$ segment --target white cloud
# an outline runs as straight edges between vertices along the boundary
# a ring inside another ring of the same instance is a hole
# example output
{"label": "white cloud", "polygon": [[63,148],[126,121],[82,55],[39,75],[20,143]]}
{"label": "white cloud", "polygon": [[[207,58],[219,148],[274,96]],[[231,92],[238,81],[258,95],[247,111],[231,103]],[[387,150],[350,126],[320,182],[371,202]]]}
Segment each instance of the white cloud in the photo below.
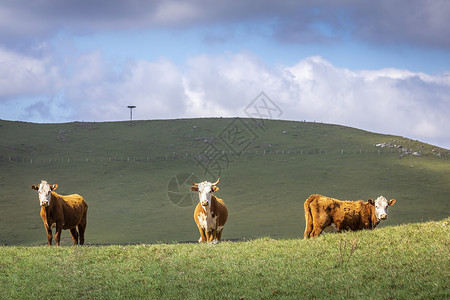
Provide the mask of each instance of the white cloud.
{"label": "white cloud", "polygon": [[12,97],[47,95],[47,96],[57,89],[60,83],[58,67],[52,64],[49,58],[35,58],[19,54],[0,48],[0,101],[2,102]]}
{"label": "white cloud", "polygon": [[262,89],[269,89],[273,82],[280,79],[272,73],[277,71],[271,69],[256,57],[249,53],[229,54],[216,56],[208,55],[203,55],[192,58],[187,62],[187,69],[184,76],[184,84],[191,105],[189,105],[186,114],[190,116],[234,116],[243,115],[243,109]]}

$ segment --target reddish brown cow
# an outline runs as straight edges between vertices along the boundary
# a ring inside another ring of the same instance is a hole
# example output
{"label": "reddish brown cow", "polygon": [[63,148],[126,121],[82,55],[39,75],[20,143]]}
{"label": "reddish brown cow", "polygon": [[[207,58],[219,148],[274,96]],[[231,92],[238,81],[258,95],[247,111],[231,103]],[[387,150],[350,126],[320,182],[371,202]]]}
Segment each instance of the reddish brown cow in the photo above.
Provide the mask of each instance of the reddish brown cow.
{"label": "reddish brown cow", "polygon": [[196,183],[192,182],[191,190],[199,193],[199,202],[196,207],[194,213],[194,220],[198,227],[201,236],[200,237],[199,242],[207,241],[214,243],[218,243],[221,238],[223,229],[228,217],[228,211],[226,206],[222,199],[215,197],[212,193],[217,191],[220,189],[216,186],[220,180],[217,180],[217,182],[213,183],[205,181],[200,183]]}
{"label": "reddish brown cow", "polygon": [[40,214],[44,224],[47,233],[48,245],[51,245],[52,241],[52,228],[56,227],[55,239],[57,246],[59,246],[62,228],[63,230],[69,229],[72,237],[74,246],[78,244],[78,237],[80,245],[84,245],[84,235],[87,222],[87,212],[88,206],[84,199],[78,194],[63,196],[53,192],[58,186],[57,184],[50,185],[45,181],[41,181],[40,186],[32,185],[31,189],[38,191],[41,209]]}
{"label": "reddish brown cow", "polygon": [[373,229],[379,224],[380,220],[387,219],[388,207],[394,204],[397,200],[393,199],[387,201],[385,197],[381,196],[374,201],[370,198],[367,202],[359,201],[342,201],[324,196],[320,195],[311,195],[304,203],[306,226],[304,234],[304,238],[316,237],[320,235],[327,226],[335,226],[337,231],[348,230],[354,231],[364,229]]}

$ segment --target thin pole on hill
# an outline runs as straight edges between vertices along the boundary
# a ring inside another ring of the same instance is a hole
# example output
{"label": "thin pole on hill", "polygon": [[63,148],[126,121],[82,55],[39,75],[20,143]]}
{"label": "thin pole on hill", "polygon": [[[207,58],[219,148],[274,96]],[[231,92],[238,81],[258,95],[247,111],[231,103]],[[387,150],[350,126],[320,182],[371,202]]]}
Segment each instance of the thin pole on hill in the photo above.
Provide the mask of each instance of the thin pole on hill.
{"label": "thin pole on hill", "polygon": [[132,117],[132,109],[137,107],[133,105],[129,105],[131,106],[127,106],[130,110],[130,126],[133,126]]}

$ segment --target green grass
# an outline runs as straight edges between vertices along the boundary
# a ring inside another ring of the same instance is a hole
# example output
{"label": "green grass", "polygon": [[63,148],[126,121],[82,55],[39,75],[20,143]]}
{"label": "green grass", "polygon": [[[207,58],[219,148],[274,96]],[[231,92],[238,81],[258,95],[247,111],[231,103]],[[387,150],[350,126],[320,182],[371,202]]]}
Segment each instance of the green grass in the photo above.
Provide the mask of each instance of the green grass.
{"label": "green grass", "polygon": [[[198,240],[198,233],[193,218],[195,194],[190,194],[188,185],[180,186],[179,194],[188,196],[182,206],[176,205],[167,192],[174,187],[168,185],[175,176],[194,173],[198,180],[216,180],[197,164],[194,158],[209,146],[203,140],[214,137],[214,148],[228,151],[229,166],[221,170],[218,196],[226,202],[230,215],[222,236],[226,239],[251,239],[267,236],[283,239],[302,238],[304,227],[303,203],[309,195],[318,193],[344,200],[354,200],[372,198],[382,195],[398,200],[389,212],[389,219],[380,223],[380,227],[407,223],[441,219],[449,216],[450,176],[450,151],[401,137],[377,134],[343,126],[315,123],[280,121],[265,121],[263,130],[251,120],[243,120],[254,135],[244,154],[232,155],[227,145],[217,137],[236,120],[222,118],[149,121],[139,121],[131,128],[128,122],[43,124],[0,121],[0,245],[38,245],[46,243],[46,236],[40,216],[37,194],[28,187],[43,180],[60,185],[56,191],[62,194],[80,193],[89,205],[86,244],[133,244]],[[376,148],[374,144],[388,142],[422,152],[422,157],[406,156],[400,159],[397,148]],[[62,245],[71,245],[70,232],[62,231]],[[239,140],[230,145],[239,149]]]}
{"label": "green grass", "polygon": [[118,245],[95,247],[43,247],[0,247],[0,298],[5,299],[116,299],[123,298],[146,299],[276,299],[448,299],[450,295],[450,237],[450,218],[439,221],[392,226],[366,231],[322,235],[318,238],[307,240],[296,239],[278,240],[267,237],[244,242],[224,242],[217,245],[207,244],[160,244]]}

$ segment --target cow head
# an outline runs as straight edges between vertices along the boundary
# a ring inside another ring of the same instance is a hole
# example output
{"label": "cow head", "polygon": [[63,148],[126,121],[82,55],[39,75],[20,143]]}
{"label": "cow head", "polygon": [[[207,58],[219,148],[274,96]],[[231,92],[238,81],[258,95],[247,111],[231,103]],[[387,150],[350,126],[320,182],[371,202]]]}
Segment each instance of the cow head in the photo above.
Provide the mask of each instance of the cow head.
{"label": "cow head", "polygon": [[374,201],[371,199],[368,200],[369,203],[375,206],[375,214],[377,219],[380,220],[384,220],[388,218],[387,216],[388,212],[388,207],[394,204],[396,202],[395,198],[388,201],[385,197],[381,196],[380,196]]}
{"label": "cow head", "polygon": [[33,185],[30,188],[34,190],[38,191],[38,194],[40,202],[40,206],[45,207],[49,206],[50,204],[51,195],[51,191],[55,190],[58,186],[57,184],[49,185],[46,181],[42,180],[39,186]]}
{"label": "cow head", "polygon": [[206,181],[199,183],[195,183],[191,181],[192,185],[191,190],[199,193],[199,200],[201,204],[203,207],[207,207],[211,202],[211,193],[213,193],[219,190],[219,188],[215,185],[217,185],[220,179],[219,179],[214,183],[213,183]]}

